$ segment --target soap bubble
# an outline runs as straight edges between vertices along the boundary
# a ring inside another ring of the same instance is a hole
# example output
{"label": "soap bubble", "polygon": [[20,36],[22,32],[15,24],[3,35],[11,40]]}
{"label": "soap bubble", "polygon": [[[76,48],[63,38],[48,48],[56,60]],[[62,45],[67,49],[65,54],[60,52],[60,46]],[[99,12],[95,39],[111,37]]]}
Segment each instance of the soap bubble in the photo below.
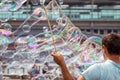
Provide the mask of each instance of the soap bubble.
{"label": "soap bubble", "polygon": [[29,26],[30,25],[23,25],[22,29],[24,32],[25,33],[29,33],[31,30]]}
{"label": "soap bubble", "polygon": [[44,4],[46,0],[39,0],[41,5],[45,5]]}
{"label": "soap bubble", "polygon": [[7,50],[8,47],[7,38],[1,35],[0,36],[0,53],[1,53]]}
{"label": "soap bubble", "polygon": [[14,46],[17,51],[20,50],[24,50],[28,48],[26,37],[21,37],[19,38],[15,41],[15,42]]}
{"label": "soap bubble", "polygon": [[39,1],[37,0],[31,0],[32,5],[38,5],[39,3]]}

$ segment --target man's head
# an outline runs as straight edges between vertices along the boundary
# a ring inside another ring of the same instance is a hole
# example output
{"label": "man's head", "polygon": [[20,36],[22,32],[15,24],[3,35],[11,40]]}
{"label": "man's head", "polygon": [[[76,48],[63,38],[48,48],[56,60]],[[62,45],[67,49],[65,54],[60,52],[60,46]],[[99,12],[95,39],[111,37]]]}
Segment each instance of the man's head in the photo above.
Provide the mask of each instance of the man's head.
{"label": "man's head", "polygon": [[109,34],[108,34],[104,36],[103,35],[102,41],[102,45],[106,48],[109,55],[120,55],[120,34],[115,33],[111,33]]}

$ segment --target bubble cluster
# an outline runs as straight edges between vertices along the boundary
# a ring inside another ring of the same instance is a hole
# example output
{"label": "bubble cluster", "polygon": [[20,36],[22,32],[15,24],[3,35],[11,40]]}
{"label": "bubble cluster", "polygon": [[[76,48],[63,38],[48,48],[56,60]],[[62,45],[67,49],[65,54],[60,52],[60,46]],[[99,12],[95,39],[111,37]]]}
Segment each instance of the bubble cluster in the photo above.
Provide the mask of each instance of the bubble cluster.
{"label": "bubble cluster", "polygon": [[[0,27],[0,56],[2,57],[2,61],[4,61],[8,64],[7,69],[12,68],[17,69],[24,68],[28,70],[32,68],[36,62],[40,64],[46,72],[46,73],[50,73],[54,75],[56,75],[55,71],[56,71],[58,67],[54,62],[52,56],[49,54],[53,51],[56,51],[61,53],[64,57],[67,66],[72,74],[74,73],[73,70],[77,72],[82,72],[85,68],[83,67],[89,66],[96,63],[101,62],[105,59],[103,59],[101,44],[101,38],[96,36],[88,37],[82,33],[80,29],[74,25],[71,21],[63,12],[60,6],[57,2],[56,0],[53,0],[48,3],[48,6],[43,4],[47,1],[45,0],[40,0],[40,3],[43,7],[35,8],[33,12],[22,24],[18,26],[16,30],[12,31],[12,26],[6,22],[7,23],[2,23]],[[49,25],[49,18],[53,15],[56,24],[52,25],[44,26],[42,31],[35,35],[30,34],[31,31],[35,24],[39,23],[44,20],[47,20]],[[5,10],[12,11],[16,11],[22,7],[22,5],[28,0],[13,0],[13,2],[10,2],[11,7],[9,7]],[[12,51],[13,50],[8,51],[8,47],[10,44],[14,44],[14,50]],[[44,76],[39,75],[34,78],[38,79],[45,80]],[[31,1],[34,5],[38,5],[37,0],[31,0]],[[33,19],[33,23],[31,23],[27,22],[31,19]],[[5,2],[1,2],[1,5],[4,5],[7,0]],[[73,75],[77,76],[77,73]],[[0,9],[2,11],[3,9],[4,8]],[[52,30],[49,29],[52,28]],[[46,66],[46,68],[43,67]]]}

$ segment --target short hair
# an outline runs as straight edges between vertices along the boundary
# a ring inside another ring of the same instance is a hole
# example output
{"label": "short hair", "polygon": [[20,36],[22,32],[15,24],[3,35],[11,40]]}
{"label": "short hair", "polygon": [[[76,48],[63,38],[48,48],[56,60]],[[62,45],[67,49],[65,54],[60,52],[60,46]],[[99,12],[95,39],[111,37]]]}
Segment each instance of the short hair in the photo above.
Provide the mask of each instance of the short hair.
{"label": "short hair", "polygon": [[109,54],[112,55],[120,55],[120,34],[114,33],[110,33],[108,34],[104,36],[103,35],[102,41],[102,45],[104,45],[107,49]]}

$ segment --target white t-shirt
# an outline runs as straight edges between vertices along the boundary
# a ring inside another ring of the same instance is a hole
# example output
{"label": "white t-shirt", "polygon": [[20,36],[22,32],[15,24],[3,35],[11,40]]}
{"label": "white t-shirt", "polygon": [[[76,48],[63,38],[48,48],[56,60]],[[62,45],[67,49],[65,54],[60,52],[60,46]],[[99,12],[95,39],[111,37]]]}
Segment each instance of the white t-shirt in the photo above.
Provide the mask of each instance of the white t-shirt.
{"label": "white t-shirt", "polygon": [[90,66],[87,70],[82,73],[82,74],[85,78],[87,80],[120,80],[120,64],[118,64],[112,61],[112,60],[108,60],[103,63],[93,64],[95,65]]}

